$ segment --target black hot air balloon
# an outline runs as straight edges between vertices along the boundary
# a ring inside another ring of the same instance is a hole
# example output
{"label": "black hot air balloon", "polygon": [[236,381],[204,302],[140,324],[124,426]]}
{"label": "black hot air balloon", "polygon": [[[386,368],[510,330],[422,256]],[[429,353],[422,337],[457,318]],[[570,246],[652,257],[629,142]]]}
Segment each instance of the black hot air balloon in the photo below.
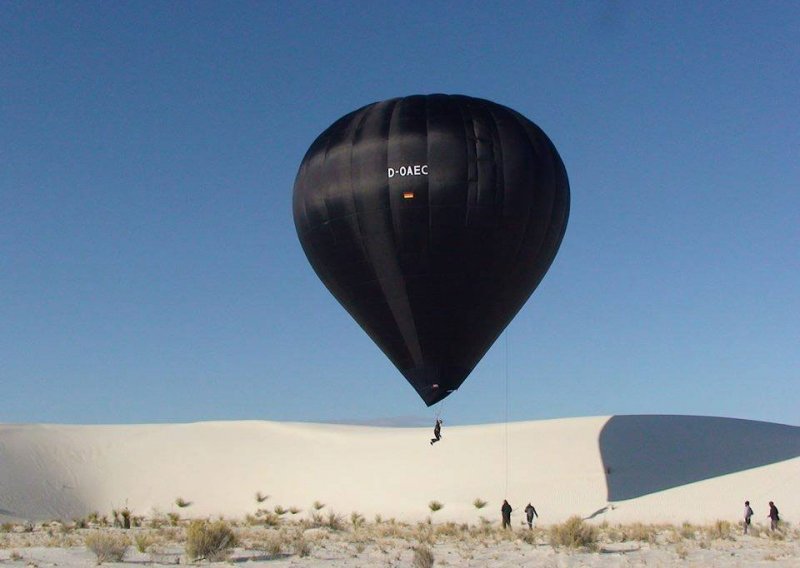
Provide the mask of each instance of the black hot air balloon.
{"label": "black hot air balloon", "polygon": [[314,141],[301,163],[294,186],[293,211],[298,236],[309,261],[324,284],[408,380],[429,407],[458,388],[537,287],[555,257],[566,228],[569,209],[569,186],[565,168],[554,146],[539,127],[514,110],[486,100],[457,95],[434,94],[403,97],[370,104],[337,120]]}

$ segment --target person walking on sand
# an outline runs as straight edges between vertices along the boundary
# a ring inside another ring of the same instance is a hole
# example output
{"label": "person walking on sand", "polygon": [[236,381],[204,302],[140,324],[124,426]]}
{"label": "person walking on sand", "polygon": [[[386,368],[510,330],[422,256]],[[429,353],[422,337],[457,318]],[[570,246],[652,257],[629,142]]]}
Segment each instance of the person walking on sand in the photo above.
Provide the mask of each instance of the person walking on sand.
{"label": "person walking on sand", "polygon": [[501,508],[502,518],[502,528],[511,528],[511,514],[513,509],[510,505],[507,500],[504,500],[503,504]]}
{"label": "person walking on sand", "polygon": [[750,505],[749,501],[745,501],[744,518],[744,534],[748,534],[749,531],[749,527],[751,523],[751,518],[753,514],[753,511]]}
{"label": "person walking on sand", "polygon": [[525,509],[527,523],[530,530],[532,527],[534,517],[538,517],[538,514],[535,509],[530,502],[529,502]]}
{"label": "person walking on sand", "polygon": [[771,500],[769,503],[769,512],[768,516],[771,520],[770,528],[773,531],[777,530],[778,524],[780,520],[779,513],[777,508]]}
{"label": "person walking on sand", "polygon": [[434,438],[431,439],[430,444],[432,445],[437,442],[441,440],[441,429],[442,419],[437,419],[434,428]]}

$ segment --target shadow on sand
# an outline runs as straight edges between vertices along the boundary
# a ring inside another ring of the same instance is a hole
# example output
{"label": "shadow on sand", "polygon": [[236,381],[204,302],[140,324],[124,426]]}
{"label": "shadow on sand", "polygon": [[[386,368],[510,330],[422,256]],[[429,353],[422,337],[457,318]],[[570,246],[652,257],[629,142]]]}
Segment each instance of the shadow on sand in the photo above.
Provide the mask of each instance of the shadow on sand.
{"label": "shadow on sand", "polygon": [[599,444],[607,482],[609,502],[625,500],[703,480],[783,461],[800,456],[800,427],[728,418],[658,415],[632,415],[628,416],[613,416],[605,425],[600,433]]}

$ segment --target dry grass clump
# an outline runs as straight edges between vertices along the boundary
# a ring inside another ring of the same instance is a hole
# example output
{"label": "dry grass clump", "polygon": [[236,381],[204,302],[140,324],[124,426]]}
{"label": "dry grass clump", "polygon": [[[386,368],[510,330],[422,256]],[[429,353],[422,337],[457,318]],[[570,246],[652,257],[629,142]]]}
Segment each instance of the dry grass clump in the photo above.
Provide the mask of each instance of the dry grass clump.
{"label": "dry grass clump", "polygon": [[115,562],[121,562],[130,544],[130,540],[126,536],[114,533],[96,531],[88,534],[84,537],[84,544],[95,556],[98,564],[108,561]]}
{"label": "dry grass clump", "polygon": [[187,501],[181,497],[177,497],[175,501],[176,506],[180,508],[185,508],[190,506],[194,503]]}
{"label": "dry grass clump", "polygon": [[773,541],[782,541],[786,540],[786,535],[780,526],[777,530],[771,530],[767,532],[769,539]]}
{"label": "dry grass clump", "polygon": [[139,532],[134,537],[134,544],[138,552],[142,553],[146,553],[151,546],[157,542],[157,538],[150,532]]}
{"label": "dry grass clump", "polygon": [[628,525],[616,525],[612,527],[606,523],[600,524],[600,531],[605,538],[611,542],[621,542],[636,541],[654,544],[657,540],[660,533],[665,531],[668,527],[662,527],[639,522]]}
{"label": "dry grass clump", "polygon": [[550,529],[550,543],[553,548],[564,547],[572,549],[579,549],[584,548],[589,550],[593,550],[597,547],[598,533],[597,528],[585,522],[578,516],[572,516],[562,524],[558,525],[553,525]]}
{"label": "dry grass clump", "polygon": [[418,523],[412,534],[412,538],[416,539],[419,543],[427,545],[433,545],[436,541],[436,533],[432,524],[424,523]]}
{"label": "dry grass clump", "polygon": [[291,543],[292,550],[297,556],[306,557],[311,554],[311,544],[305,537],[303,530],[299,530],[294,533]]}
{"label": "dry grass clump", "polygon": [[285,528],[277,530],[258,531],[254,537],[251,533],[250,541],[245,543],[246,548],[258,551],[263,551],[271,560],[279,556],[292,550],[292,545],[294,538],[294,534]]}
{"label": "dry grass clump", "polygon": [[69,534],[51,534],[47,540],[43,543],[45,547],[52,548],[72,548],[81,544],[81,540],[78,536]]}
{"label": "dry grass clump", "polygon": [[433,500],[429,502],[428,506],[430,510],[434,513],[442,509],[445,505],[440,502],[435,500]]}
{"label": "dry grass clump", "polygon": [[680,529],[680,534],[684,539],[691,540],[695,539],[699,531],[698,527],[688,522],[683,522]]}
{"label": "dry grass clump", "polygon": [[404,539],[408,538],[412,531],[411,527],[407,523],[398,522],[393,518],[373,527],[373,531],[376,536],[380,538],[389,538]]}
{"label": "dry grass clump", "polygon": [[186,530],[186,553],[190,560],[206,559],[212,562],[225,560],[237,543],[237,538],[229,524],[223,520],[212,522],[201,520],[191,521]]}
{"label": "dry grass clump", "polygon": [[365,521],[365,517],[361,514],[355,511],[354,510],[351,514],[350,518],[353,528],[357,530],[364,525]]}
{"label": "dry grass clump", "polygon": [[277,557],[284,551],[284,539],[281,533],[268,535],[261,546],[261,548],[271,557]]}
{"label": "dry grass clump", "polygon": [[479,510],[484,508],[488,503],[488,502],[480,498],[476,498],[473,502],[474,507]]}
{"label": "dry grass clump", "polygon": [[523,542],[530,545],[535,545],[540,543],[544,541],[546,532],[545,530],[539,527],[534,527],[534,528],[522,531],[519,535]]}
{"label": "dry grass clump", "polygon": [[325,523],[325,525],[332,530],[337,531],[343,531],[346,527],[344,519],[342,516],[332,511],[330,511],[327,516]]}
{"label": "dry grass clump", "polygon": [[703,533],[709,538],[713,540],[715,539],[726,540],[734,540],[733,533],[733,525],[728,521],[722,520],[718,520],[712,525],[704,528]]}
{"label": "dry grass clump", "polygon": [[469,533],[469,526],[465,524],[460,525],[453,522],[445,522],[445,523],[434,525],[434,531],[437,537],[459,538]]}
{"label": "dry grass clump", "polygon": [[640,522],[636,522],[628,526],[623,529],[624,535],[624,541],[634,541],[650,543],[652,544],[656,542],[658,533],[658,528],[653,525],[645,524]]}
{"label": "dry grass clump", "polygon": [[421,544],[413,548],[414,551],[412,563],[413,568],[432,568],[434,565],[434,556],[431,548],[423,544]]}

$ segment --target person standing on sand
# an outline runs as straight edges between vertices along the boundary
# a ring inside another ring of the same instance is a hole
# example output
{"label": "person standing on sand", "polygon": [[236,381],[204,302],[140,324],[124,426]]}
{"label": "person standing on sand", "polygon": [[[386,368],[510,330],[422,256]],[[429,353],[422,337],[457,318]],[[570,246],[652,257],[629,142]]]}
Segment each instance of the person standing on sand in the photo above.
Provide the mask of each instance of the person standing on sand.
{"label": "person standing on sand", "polygon": [[745,501],[744,518],[744,534],[748,534],[749,531],[749,527],[751,523],[751,518],[753,514],[753,511],[750,505],[749,501]]}
{"label": "person standing on sand", "polygon": [[535,509],[530,502],[525,508],[526,518],[529,529],[532,529],[532,526],[534,517],[538,517],[538,514]]}
{"label": "person standing on sand", "polygon": [[502,528],[511,528],[511,518],[512,508],[506,499],[505,499],[501,508],[502,518]]}
{"label": "person standing on sand", "polygon": [[441,429],[442,419],[437,419],[434,428],[434,438],[431,439],[430,444],[432,445],[437,442],[440,441],[441,437]]}
{"label": "person standing on sand", "polygon": [[771,519],[771,523],[770,527],[773,531],[777,530],[779,520],[780,521],[778,509],[771,500],[769,503],[769,513],[767,517]]}

